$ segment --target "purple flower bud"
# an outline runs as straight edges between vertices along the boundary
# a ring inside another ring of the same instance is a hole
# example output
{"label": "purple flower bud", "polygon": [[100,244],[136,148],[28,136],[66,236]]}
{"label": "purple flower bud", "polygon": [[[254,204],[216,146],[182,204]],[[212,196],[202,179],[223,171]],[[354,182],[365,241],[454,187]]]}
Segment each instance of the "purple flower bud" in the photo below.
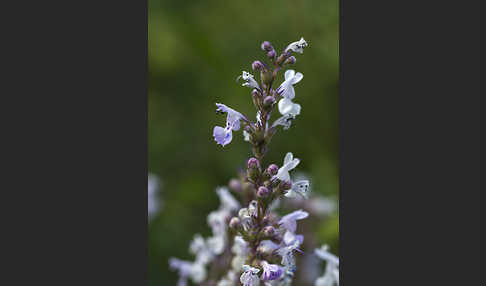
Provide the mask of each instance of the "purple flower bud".
{"label": "purple flower bud", "polygon": [[290,57],[286,59],[285,64],[295,64],[296,60],[297,59],[293,56],[290,56]]}
{"label": "purple flower bud", "polygon": [[270,175],[275,176],[277,173],[279,168],[278,167],[276,164],[270,164],[272,165],[268,166],[267,171]]}
{"label": "purple flower bud", "polygon": [[264,67],[263,63],[260,61],[254,61],[252,64],[253,71],[254,70],[262,70]]}
{"label": "purple flower bud", "polygon": [[289,181],[282,181],[279,185],[280,190],[284,191],[287,190],[291,189],[292,185],[293,184]]}
{"label": "purple flower bud", "polygon": [[259,188],[257,194],[258,197],[262,198],[267,197],[270,193],[270,192],[266,187],[262,186],[260,187]]}
{"label": "purple flower bud", "polygon": [[241,220],[237,217],[233,217],[230,221],[229,223],[229,227],[233,229],[236,229],[240,227],[241,225]]}
{"label": "purple flower bud", "polygon": [[272,237],[275,233],[275,228],[272,226],[266,226],[263,230],[263,234],[267,237]]}
{"label": "purple flower bud", "polygon": [[276,54],[275,51],[276,50],[271,49],[273,50],[268,51],[267,56],[270,58],[274,58]]}
{"label": "purple flower bud", "polygon": [[248,160],[247,165],[248,169],[254,169],[259,168],[259,162],[255,157],[254,159],[253,157]]}
{"label": "purple flower bud", "polygon": [[271,50],[273,50],[273,48],[270,42],[266,41],[264,41],[261,45],[262,50],[267,51],[267,52]]}
{"label": "purple flower bud", "polygon": [[272,96],[268,96],[264,99],[263,103],[265,107],[269,107],[273,105],[275,102],[275,98]]}
{"label": "purple flower bud", "polygon": [[230,189],[231,189],[238,192],[240,191],[242,186],[241,187],[241,182],[239,180],[235,179],[231,179],[229,183],[229,185]]}

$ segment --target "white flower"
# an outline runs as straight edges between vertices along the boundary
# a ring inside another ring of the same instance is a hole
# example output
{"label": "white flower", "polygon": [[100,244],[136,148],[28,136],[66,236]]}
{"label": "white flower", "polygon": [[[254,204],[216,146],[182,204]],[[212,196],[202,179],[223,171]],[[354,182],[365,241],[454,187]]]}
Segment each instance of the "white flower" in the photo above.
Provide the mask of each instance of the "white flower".
{"label": "white flower", "polygon": [[302,80],[303,76],[303,74],[299,72],[296,73],[294,70],[290,69],[284,73],[285,81],[278,87],[277,92],[283,97],[291,100],[295,98],[295,90],[293,86],[294,85]]}
{"label": "white flower", "polygon": [[218,255],[222,254],[225,248],[226,242],[226,236],[224,235],[217,235],[207,239],[207,245],[209,250],[216,255]]}
{"label": "white flower", "polygon": [[221,187],[216,190],[216,191],[218,195],[221,202],[221,208],[228,211],[235,211],[239,209],[240,205],[238,201],[233,197],[226,187]]}
{"label": "white flower", "polygon": [[234,237],[234,242],[231,250],[235,255],[242,256],[247,254],[249,250],[248,245],[248,243],[240,236],[238,235]]}
{"label": "white flower", "polygon": [[326,266],[325,273],[315,281],[315,286],[328,286],[339,285],[339,258],[332,254],[328,250],[329,246],[325,245],[319,249],[315,249],[315,254],[320,258],[326,261]]}
{"label": "white flower", "polygon": [[235,283],[237,278],[236,274],[233,270],[229,270],[227,274],[218,282],[217,286],[235,286]]}
{"label": "white flower", "polygon": [[242,86],[246,86],[260,90],[260,88],[258,84],[255,80],[252,74],[249,73],[243,70],[242,75],[238,76],[237,80],[239,80],[241,78],[245,81],[242,85]]}
{"label": "white flower", "polygon": [[314,251],[317,256],[323,260],[327,261],[327,262],[336,266],[339,266],[339,258],[333,254],[328,251],[329,247],[328,245],[323,245],[321,248],[317,249]]}
{"label": "white flower", "polygon": [[300,210],[298,210],[293,212],[282,217],[279,223],[281,225],[287,230],[293,233],[295,233],[296,229],[296,220],[300,220],[308,217],[308,213],[304,211]]}
{"label": "white flower", "polygon": [[193,282],[198,284],[204,281],[205,280],[207,275],[206,270],[203,264],[198,263],[194,263],[192,266],[191,271],[191,279]]}
{"label": "white flower", "polygon": [[240,209],[238,215],[245,230],[245,231],[250,227],[251,221],[251,217],[255,217],[256,216],[257,208],[257,201],[254,200],[250,202],[248,208],[244,208]]}
{"label": "white flower", "polygon": [[297,194],[301,196],[306,199],[308,198],[309,182],[308,180],[300,180],[302,181],[294,182],[293,181],[292,186],[291,188],[285,195],[285,196],[290,198],[294,198],[298,195]]}
{"label": "white flower", "polygon": [[289,44],[285,50],[286,51],[291,50],[294,52],[296,52],[302,54],[303,52],[304,47],[308,46],[307,42],[305,41],[303,37],[301,37],[301,38],[299,41]]}
{"label": "white flower", "polygon": [[295,260],[293,255],[293,251],[298,249],[298,246],[301,244],[297,241],[296,241],[292,244],[287,246],[281,247],[281,248],[277,250],[277,255],[278,254],[282,257],[281,264],[285,266],[286,267],[286,271],[293,272],[295,271]]}
{"label": "white flower", "polygon": [[295,71],[290,69],[285,72],[285,80],[276,91],[283,97],[278,104],[279,112],[283,115],[291,114],[295,116],[300,114],[301,109],[301,105],[291,102],[295,97],[295,90],[293,86],[294,85],[302,80],[303,74],[299,72],[295,74]]}
{"label": "white flower", "polygon": [[216,210],[218,211],[213,211],[208,215],[207,220],[208,223],[212,229],[213,234],[216,235],[221,235],[225,234],[227,226],[226,225],[226,221],[229,216],[228,212],[224,210]]}
{"label": "white flower", "polygon": [[293,120],[295,120],[295,115],[290,113],[286,113],[288,114],[283,115],[273,122],[272,127],[272,128],[280,125],[283,126],[284,131],[285,130],[289,129]]}
{"label": "white flower", "polygon": [[186,261],[180,260],[176,258],[169,258],[169,267],[174,270],[178,270],[179,275],[179,279],[177,285],[178,286],[187,286],[187,279],[189,276],[194,283],[200,283],[206,279],[206,270],[202,264],[197,263],[193,263]]}
{"label": "white flower", "polygon": [[231,262],[231,266],[234,271],[236,271],[240,272],[247,259],[247,257],[246,256],[242,256],[236,255],[238,256],[234,256]]}
{"label": "white flower", "polygon": [[243,269],[244,271],[240,277],[240,281],[243,285],[244,286],[258,286],[259,284],[259,279],[258,275],[257,275],[260,270],[260,269],[252,267],[248,265],[243,265]]}
{"label": "white flower", "polygon": [[284,235],[283,240],[285,245],[293,245],[297,240],[298,244],[298,245],[302,244],[304,239],[304,236],[300,234],[298,235],[295,234],[295,233],[288,231],[286,231]]}
{"label": "white flower", "polygon": [[284,163],[282,167],[280,167],[277,173],[276,178],[282,181],[290,181],[290,176],[289,171],[293,169],[300,163],[300,159],[295,158],[294,160],[292,152],[288,152],[285,157],[284,159]]}

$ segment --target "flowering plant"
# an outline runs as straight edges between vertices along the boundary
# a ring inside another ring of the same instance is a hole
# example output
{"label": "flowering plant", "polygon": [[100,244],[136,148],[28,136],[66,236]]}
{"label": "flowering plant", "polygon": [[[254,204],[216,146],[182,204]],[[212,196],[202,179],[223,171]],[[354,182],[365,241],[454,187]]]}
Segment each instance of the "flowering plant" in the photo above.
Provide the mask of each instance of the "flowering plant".
{"label": "flowering plant", "polygon": [[[260,83],[249,72],[243,71],[237,80],[243,79],[242,86],[251,88],[253,103],[257,111],[255,123],[236,110],[221,103],[216,103],[216,112],[226,114],[226,125],[213,127],[213,136],[216,143],[224,147],[233,141],[233,131],[243,130],[244,140],[250,142],[254,156],[248,159],[245,173],[240,176],[240,180],[233,179],[228,187],[240,195],[240,200],[235,199],[227,187],[220,187],[216,191],[221,203],[220,208],[210,213],[207,219],[214,235],[205,239],[197,233],[190,245],[190,250],[195,256],[194,262],[171,258],[169,262],[170,267],[179,272],[178,286],[186,286],[188,279],[199,285],[229,286],[233,285],[256,286],[262,283],[266,286],[291,285],[296,269],[295,252],[304,252],[300,249],[305,237],[297,232],[297,221],[307,218],[310,214],[303,210],[297,210],[281,217],[274,212],[280,199],[309,198],[309,180],[292,180],[290,172],[299,165],[300,159],[294,157],[291,152],[286,154],[281,167],[271,164],[264,169],[262,163],[270,142],[280,125],[284,131],[291,127],[292,122],[301,111],[301,104],[294,103],[295,95],[294,86],[303,79],[303,74],[290,69],[284,72],[285,81],[276,88],[272,87],[279,71],[283,68],[296,62],[295,53],[302,54],[307,43],[303,38],[290,44],[278,56],[272,45],[266,41],[262,43],[261,48],[269,58],[270,64],[255,60],[252,64],[253,70],[260,73]],[[330,286],[339,284],[339,259],[328,251],[328,246],[315,250],[315,255],[326,262],[326,272],[314,282],[318,286]],[[271,114],[277,106],[281,116],[270,124]]]}

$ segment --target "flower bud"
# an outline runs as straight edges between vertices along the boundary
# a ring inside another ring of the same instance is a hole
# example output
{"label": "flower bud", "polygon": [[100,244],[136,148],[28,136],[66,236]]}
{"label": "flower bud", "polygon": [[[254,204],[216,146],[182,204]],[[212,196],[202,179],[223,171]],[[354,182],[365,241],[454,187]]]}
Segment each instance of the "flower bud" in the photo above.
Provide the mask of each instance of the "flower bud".
{"label": "flower bud", "polygon": [[260,174],[260,166],[259,161],[255,158],[250,158],[247,163],[247,168],[248,166],[247,172],[247,176],[250,181],[255,182],[256,182]]}
{"label": "flower bud", "polygon": [[279,190],[277,191],[281,194],[284,194],[284,192],[290,189],[291,189],[292,185],[293,184],[289,181],[281,181],[276,189],[273,190]]}
{"label": "flower bud", "polygon": [[262,62],[257,60],[258,61],[254,61],[252,64],[253,71],[254,70],[263,70],[264,68],[264,66]]}
{"label": "flower bud", "polygon": [[265,98],[263,102],[263,106],[266,108],[271,107],[275,102],[275,98],[272,96],[269,96],[265,97]]}
{"label": "flower bud", "polygon": [[241,224],[241,220],[237,217],[233,217],[230,221],[229,223],[229,227],[233,229],[237,229],[240,228]]}
{"label": "flower bud", "polygon": [[269,51],[273,50],[273,48],[270,42],[266,41],[264,41],[261,45],[261,49],[268,52]]}
{"label": "flower bud", "polygon": [[274,58],[276,54],[275,51],[276,50],[271,49],[273,50],[268,51],[267,56],[270,58]]}
{"label": "flower bud", "polygon": [[229,183],[230,190],[231,188],[232,190],[237,192],[241,191],[242,185],[241,187],[241,182],[237,179],[231,179]]}
{"label": "flower bud", "polygon": [[295,64],[296,60],[297,59],[293,56],[291,56],[285,60],[284,64]]}
{"label": "flower bud", "polygon": [[269,165],[266,171],[268,171],[266,172],[272,176],[274,176],[278,173],[278,169],[279,169],[277,165],[276,164],[272,164],[270,165]]}
{"label": "flower bud", "polygon": [[263,198],[267,197],[270,193],[270,192],[266,187],[262,186],[258,188],[257,195],[259,198]]}
{"label": "flower bud", "polygon": [[248,160],[247,165],[248,169],[255,169],[259,168],[260,165],[258,159],[252,157]]}
{"label": "flower bud", "polygon": [[275,233],[275,228],[272,226],[266,226],[263,230],[263,235],[266,237],[272,237]]}

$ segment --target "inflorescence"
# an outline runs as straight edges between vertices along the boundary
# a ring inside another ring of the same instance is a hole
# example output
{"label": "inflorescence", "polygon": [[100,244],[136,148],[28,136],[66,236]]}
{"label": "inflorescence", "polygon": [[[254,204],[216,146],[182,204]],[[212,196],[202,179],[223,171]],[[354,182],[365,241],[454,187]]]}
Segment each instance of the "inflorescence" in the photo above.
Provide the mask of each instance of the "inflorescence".
{"label": "inflorescence", "polygon": [[[309,198],[309,180],[292,180],[290,172],[299,165],[300,159],[294,157],[291,152],[286,154],[281,167],[274,164],[263,167],[262,162],[272,138],[276,133],[279,126],[284,130],[290,129],[292,123],[301,112],[301,105],[294,102],[295,96],[294,85],[303,80],[303,74],[290,69],[286,70],[284,74],[285,80],[275,89],[273,85],[279,71],[283,68],[296,62],[295,54],[302,54],[308,43],[302,38],[290,44],[278,55],[273,46],[266,41],[261,44],[261,48],[266,54],[270,63],[255,60],[251,65],[253,70],[260,73],[260,83],[249,72],[243,71],[237,79],[243,81],[242,86],[251,88],[251,95],[256,111],[256,121],[251,121],[243,114],[221,103],[216,103],[216,112],[226,114],[226,127],[216,126],[213,130],[214,141],[222,146],[228,145],[233,139],[233,131],[242,130],[244,139],[251,144],[254,157],[248,159],[245,173],[240,175],[240,180],[234,179],[230,181],[229,188],[223,187],[216,189],[221,202],[220,209],[209,214],[208,221],[214,235],[205,239],[197,233],[189,248],[196,258],[194,262],[171,258],[169,262],[171,268],[179,272],[178,286],[186,286],[188,279],[199,285],[231,286],[235,285],[256,286],[263,282],[265,286],[278,286],[291,285],[296,270],[295,255],[300,249],[304,239],[303,235],[297,233],[297,221],[307,218],[310,214],[303,210],[297,210],[281,217],[274,212],[275,205],[281,198]],[[330,286],[339,284],[339,259],[328,251],[327,245],[315,250],[315,255],[326,261],[326,272],[316,280],[315,286]],[[271,114],[276,107],[282,116],[270,123]],[[240,195],[241,201],[245,207],[241,208],[240,201],[234,198],[229,189]]]}

